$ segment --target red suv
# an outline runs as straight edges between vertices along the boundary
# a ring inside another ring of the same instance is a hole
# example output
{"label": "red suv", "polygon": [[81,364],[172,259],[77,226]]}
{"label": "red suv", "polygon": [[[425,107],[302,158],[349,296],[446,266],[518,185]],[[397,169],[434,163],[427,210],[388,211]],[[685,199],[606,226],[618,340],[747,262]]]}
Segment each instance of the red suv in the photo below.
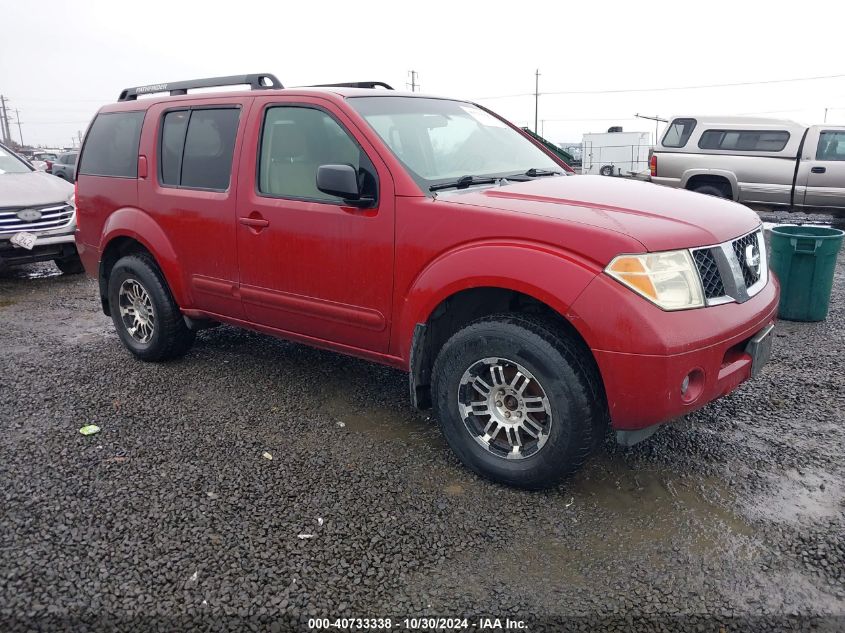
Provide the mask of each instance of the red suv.
{"label": "red suv", "polygon": [[[410,372],[410,398],[417,407],[433,406],[449,445],[469,468],[494,480],[531,489],[547,486],[579,468],[610,425],[625,445],[649,436],[657,424],[682,416],[727,393],[757,372],[769,356],[779,287],[768,270],[760,220],[755,213],[733,202],[647,183],[570,174],[567,165],[533,138],[478,104],[377,89],[378,82],[284,89],[273,75],[248,75],[131,88],[99,111],[86,136],[77,175],[78,248],[88,273],[98,279],[102,304],[126,347],[141,360],[160,361],[185,354],[199,329],[222,322],[369,359]],[[189,93],[193,88],[247,83],[246,91]],[[170,93],[138,101],[139,94]]]}

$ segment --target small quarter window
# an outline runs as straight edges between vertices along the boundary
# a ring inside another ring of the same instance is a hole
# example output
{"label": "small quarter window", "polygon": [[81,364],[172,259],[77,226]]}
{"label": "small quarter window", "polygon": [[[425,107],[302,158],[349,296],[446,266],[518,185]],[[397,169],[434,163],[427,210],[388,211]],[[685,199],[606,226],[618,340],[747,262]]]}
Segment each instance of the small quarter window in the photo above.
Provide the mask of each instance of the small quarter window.
{"label": "small quarter window", "polygon": [[674,119],[665,133],[662,143],[666,147],[680,148],[685,146],[696,125],[696,119]]}

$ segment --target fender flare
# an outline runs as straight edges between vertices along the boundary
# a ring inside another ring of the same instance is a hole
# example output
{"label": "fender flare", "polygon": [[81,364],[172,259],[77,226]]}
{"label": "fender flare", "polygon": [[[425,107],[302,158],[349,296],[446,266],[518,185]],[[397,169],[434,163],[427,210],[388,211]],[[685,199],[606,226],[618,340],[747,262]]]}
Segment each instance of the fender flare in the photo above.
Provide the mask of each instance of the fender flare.
{"label": "fender flare", "polygon": [[[408,287],[398,320],[395,350],[405,363],[409,363],[417,325],[426,323],[435,309],[447,298],[463,290],[485,287],[499,288],[523,293],[545,304],[569,320],[567,314],[571,305],[601,270],[600,265],[575,254],[547,244],[514,240],[466,244],[442,254],[428,265]],[[578,322],[572,322],[575,328],[588,343],[587,334]]]}
{"label": "fender flare", "polygon": [[736,175],[732,172],[727,170],[698,168],[699,169],[690,169],[683,172],[680,183],[680,188],[686,189],[688,181],[693,177],[701,175],[721,177],[726,179],[731,187],[732,194],[731,199],[735,201],[738,199],[739,191],[738,183]]}
{"label": "fender flare", "polygon": [[183,275],[176,252],[167,235],[151,216],[138,208],[124,207],[110,214],[104,226],[99,247],[101,256],[100,267],[102,268],[102,257],[111,242],[118,237],[127,237],[135,240],[141,244],[150,252],[157,263],[178,305],[183,308],[191,308],[192,299]]}

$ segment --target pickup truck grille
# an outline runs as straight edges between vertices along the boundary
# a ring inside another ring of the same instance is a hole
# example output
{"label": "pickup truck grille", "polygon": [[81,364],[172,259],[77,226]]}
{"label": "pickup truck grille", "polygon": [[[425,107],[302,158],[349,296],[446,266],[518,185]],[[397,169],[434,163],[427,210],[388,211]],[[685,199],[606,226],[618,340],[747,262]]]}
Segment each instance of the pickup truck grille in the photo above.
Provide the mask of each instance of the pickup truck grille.
{"label": "pickup truck grille", "polygon": [[758,293],[766,284],[768,276],[765,247],[761,229],[738,238],[715,246],[695,249],[691,252],[702,283],[705,298],[709,306],[730,302],[742,303]]}
{"label": "pickup truck grille", "polygon": [[[29,231],[36,232],[61,228],[69,224],[72,220],[74,211],[72,206],[61,203],[46,205],[26,207],[0,208],[0,234],[12,234],[22,231]],[[25,211],[34,211],[38,218],[20,218],[20,214]]]}

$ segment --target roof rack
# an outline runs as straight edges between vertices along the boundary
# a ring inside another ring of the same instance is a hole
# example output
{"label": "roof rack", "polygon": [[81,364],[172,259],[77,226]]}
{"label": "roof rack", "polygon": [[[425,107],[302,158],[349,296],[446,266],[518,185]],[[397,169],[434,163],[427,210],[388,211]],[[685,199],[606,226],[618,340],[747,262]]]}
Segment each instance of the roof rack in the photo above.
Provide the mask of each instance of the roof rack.
{"label": "roof rack", "polygon": [[340,87],[357,88],[374,89],[378,87],[384,88],[388,90],[394,90],[392,86],[384,82],[378,81],[366,81],[362,82],[346,82],[340,83],[320,84],[303,87]]}
{"label": "roof rack", "polygon": [[256,74],[236,75],[232,76],[200,79],[176,82],[163,83],[127,88],[120,93],[118,101],[128,101],[137,100],[138,95],[169,92],[171,96],[184,95],[191,89],[241,85],[249,85],[252,90],[271,89],[281,89],[284,85],[271,73],[258,73]]}

